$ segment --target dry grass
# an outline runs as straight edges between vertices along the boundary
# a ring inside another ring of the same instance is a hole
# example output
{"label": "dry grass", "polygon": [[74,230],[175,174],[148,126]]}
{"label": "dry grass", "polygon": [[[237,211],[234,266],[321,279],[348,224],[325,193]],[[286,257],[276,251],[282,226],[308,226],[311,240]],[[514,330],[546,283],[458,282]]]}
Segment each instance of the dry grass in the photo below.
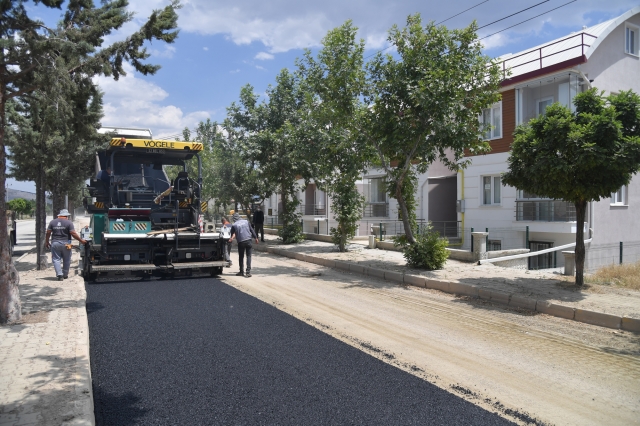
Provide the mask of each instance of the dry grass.
{"label": "dry grass", "polygon": [[585,282],[602,285],[611,285],[617,287],[636,290],[640,290],[640,261],[633,264],[611,265],[600,268],[597,272],[591,275],[585,275]]}

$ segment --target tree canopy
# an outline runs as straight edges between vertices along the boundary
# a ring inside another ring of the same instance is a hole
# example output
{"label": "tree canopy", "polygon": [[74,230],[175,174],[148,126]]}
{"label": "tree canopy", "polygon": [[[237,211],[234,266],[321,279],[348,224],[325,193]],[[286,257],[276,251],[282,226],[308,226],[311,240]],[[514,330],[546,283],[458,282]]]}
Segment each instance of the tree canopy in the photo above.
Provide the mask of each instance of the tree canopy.
{"label": "tree canopy", "polygon": [[407,241],[414,244],[415,216],[415,194],[416,172],[425,173],[430,164],[438,159],[453,170],[465,167],[470,160],[464,158],[465,149],[475,153],[488,152],[489,146],[483,137],[483,129],[478,120],[481,111],[501,99],[498,91],[501,77],[498,67],[490,58],[482,54],[482,46],[477,40],[475,21],[466,28],[452,30],[430,23],[423,26],[419,13],[408,17],[406,27],[400,28],[394,25],[387,40],[397,48],[397,56],[377,54],[367,66],[370,82],[366,98],[369,116],[361,130],[378,153],[378,163],[387,173],[388,193],[398,201]]}
{"label": "tree canopy", "polygon": [[[69,1],[61,19],[55,27],[48,27],[41,21],[29,16],[28,1],[20,0],[7,0],[0,3],[0,216],[6,216],[5,200],[7,111],[10,100],[20,98],[22,102],[31,102],[26,97],[36,93],[39,102],[54,104],[59,101],[48,91],[81,80],[90,80],[92,76],[101,74],[118,78],[125,73],[123,66],[125,62],[131,63],[136,71],[146,75],[155,73],[160,67],[146,62],[149,56],[144,44],[157,39],[171,44],[177,36],[177,9],[181,6],[177,0],[160,10],[155,10],[141,28],[123,40],[104,46],[104,38],[132,19],[133,15],[128,9],[128,0],[102,1],[98,7],[91,1]],[[12,264],[6,230],[0,226],[0,324],[19,320],[21,312],[17,287],[18,275]],[[35,184],[39,189],[38,208],[39,212],[36,216],[36,243],[39,255],[43,253],[44,207],[44,182],[40,179]],[[34,0],[32,4],[61,9],[64,0]],[[55,132],[40,135],[39,144],[55,136]]]}
{"label": "tree canopy", "polygon": [[576,249],[576,284],[582,285],[585,255],[583,230],[587,203],[608,197],[622,186],[629,183],[633,175],[640,171],[640,97],[631,90],[605,98],[594,88],[574,97],[575,112],[557,103],[548,107],[545,114],[515,129],[511,155],[508,160],[508,171],[501,176],[504,183],[542,197],[565,200],[575,204],[577,218]]}

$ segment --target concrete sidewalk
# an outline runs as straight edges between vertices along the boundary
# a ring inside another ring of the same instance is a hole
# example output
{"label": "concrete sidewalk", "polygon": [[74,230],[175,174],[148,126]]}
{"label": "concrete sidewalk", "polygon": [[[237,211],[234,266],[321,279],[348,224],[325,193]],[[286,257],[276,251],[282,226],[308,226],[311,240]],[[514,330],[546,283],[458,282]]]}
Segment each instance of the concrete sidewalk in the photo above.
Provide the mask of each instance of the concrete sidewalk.
{"label": "concrete sidewalk", "polygon": [[381,278],[400,284],[430,288],[462,296],[477,298],[517,309],[525,309],[564,318],[615,329],[640,332],[640,292],[603,286],[590,285],[581,290],[559,275],[543,271],[530,271],[504,268],[490,264],[479,265],[448,259],[444,269],[436,271],[426,271],[407,267],[401,252],[367,248],[361,240],[350,245],[348,252],[340,253],[332,243],[308,240],[296,245],[284,245],[273,235],[265,235],[266,243],[254,245],[256,249],[363,275]]}
{"label": "concrete sidewalk", "polygon": [[19,241],[20,254],[13,259],[20,276],[19,285],[23,317],[21,323],[0,327],[0,425],[94,425],[91,375],[89,357],[89,339],[84,281],[81,277],[74,274],[79,254],[74,253],[69,279],[57,281],[52,267],[42,271],[35,270],[36,254],[31,252],[29,241]]}

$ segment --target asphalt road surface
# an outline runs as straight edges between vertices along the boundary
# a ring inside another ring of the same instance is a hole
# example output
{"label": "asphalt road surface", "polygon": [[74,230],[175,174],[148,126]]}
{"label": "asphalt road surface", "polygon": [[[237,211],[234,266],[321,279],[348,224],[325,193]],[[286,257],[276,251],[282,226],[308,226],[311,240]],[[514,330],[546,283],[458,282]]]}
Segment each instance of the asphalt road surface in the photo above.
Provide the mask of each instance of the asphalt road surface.
{"label": "asphalt road surface", "polygon": [[96,419],[97,425],[121,425],[288,424],[303,425],[324,424],[402,425],[471,424],[486,425],[511,424],[504,419],[434,385],[338,340],[278,309],[216,279],[203,278],[142,282],[103,282],[87,284],[87,307],[90,331],[91,361]]}

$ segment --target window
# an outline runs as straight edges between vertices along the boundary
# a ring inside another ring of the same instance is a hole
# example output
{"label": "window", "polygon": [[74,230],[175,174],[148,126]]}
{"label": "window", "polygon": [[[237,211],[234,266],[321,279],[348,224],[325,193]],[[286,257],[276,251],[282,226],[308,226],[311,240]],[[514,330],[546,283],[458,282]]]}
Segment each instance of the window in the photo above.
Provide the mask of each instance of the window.
{"label": "window", "polygon": [[619,190],[611,194],[611,205],[626,205],[627,186],[622,186]]}
{"label": "window", "polygon": [[544,98],[537,101],[537,116],[544,115],[547,107],[553,104],[553,97],[546,97],[548,98]]}
{"label": "window", "polygon": [[501,101],[490,108],[483,109],[480,119],[481,126],[485,132],[483,136],[485,140],[501,138],[502,136],[502,120]]}
{"label": "window", "polygon": [[385,178],[371,178],[370,181],[370,185],[369,202],[374,203],[383,203],[387,201],[386,186]]}
{"label": "window", "polygon": [[487,243],[487,251],[498,251],[502,250],[501,245],[501,240],[488,240]]}
{"label": "window", "polygon": [[636,26],[626,22],[625,27],[625,53],[631,54],[637,56],[639,55],[638,48],[639,44],[639,40],[640,28]]}
{"label": "window", "polygon": [[482,176],[482,195],[483,205],[496,205],[501,203],[501,176]]}

